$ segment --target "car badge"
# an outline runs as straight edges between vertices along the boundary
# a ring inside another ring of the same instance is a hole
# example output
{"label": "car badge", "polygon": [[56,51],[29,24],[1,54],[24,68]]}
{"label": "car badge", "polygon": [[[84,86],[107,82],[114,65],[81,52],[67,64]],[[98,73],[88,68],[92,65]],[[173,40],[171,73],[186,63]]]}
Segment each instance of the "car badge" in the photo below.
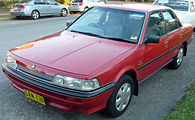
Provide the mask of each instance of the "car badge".
{"label": "car badge", "polygon": [[34,68],[37,66],[33,65],[31,67],[32,69],[36,69]]}

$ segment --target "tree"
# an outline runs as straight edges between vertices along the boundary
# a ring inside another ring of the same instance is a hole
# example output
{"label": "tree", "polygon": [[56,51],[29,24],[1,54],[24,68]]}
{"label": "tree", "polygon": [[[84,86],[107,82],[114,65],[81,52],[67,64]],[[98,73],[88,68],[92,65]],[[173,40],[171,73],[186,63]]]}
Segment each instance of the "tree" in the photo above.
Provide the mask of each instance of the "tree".
{"label": "tree", "polygon": [[3,3],[6,8],[7,8],[7,4],[6,0],[3,0]]}

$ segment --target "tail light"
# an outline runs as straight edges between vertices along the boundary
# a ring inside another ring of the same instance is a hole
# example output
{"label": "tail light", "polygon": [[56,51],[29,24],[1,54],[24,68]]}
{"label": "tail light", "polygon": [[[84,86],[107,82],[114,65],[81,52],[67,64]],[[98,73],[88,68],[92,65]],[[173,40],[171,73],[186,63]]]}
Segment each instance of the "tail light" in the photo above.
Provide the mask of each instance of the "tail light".
{"label": "tail light", "polygon": [[13,6],[11,4],[10,9],[13,9]]}
{"label": "tail light", "polygon": [[81,3],[78,5],[82,6],[83,4],[83,2],[79,2]]}
{"label": "tail light", "polygon": [[25,6],[21,6],[18,8],[23,9],[25,8]]}

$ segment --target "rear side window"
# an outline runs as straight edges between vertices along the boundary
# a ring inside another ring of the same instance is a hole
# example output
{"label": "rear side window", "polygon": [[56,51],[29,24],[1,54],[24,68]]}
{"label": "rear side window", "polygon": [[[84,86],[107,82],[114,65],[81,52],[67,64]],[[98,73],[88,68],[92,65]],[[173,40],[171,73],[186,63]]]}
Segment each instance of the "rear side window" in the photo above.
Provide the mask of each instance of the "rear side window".
{"label": "rear side window", "polygon": [[47,3],[43,0],[35,0],[34,3],[37,4],[45,4]]}
{"label": "rear side window", "polygon": [[181,28],[181,23],[180,25],[179,21],[174,14],[170,11],[163,11],[162,14],[165,21],[166,27],[166,29],[167,33],[171,32],[179,28],[180,26]]}

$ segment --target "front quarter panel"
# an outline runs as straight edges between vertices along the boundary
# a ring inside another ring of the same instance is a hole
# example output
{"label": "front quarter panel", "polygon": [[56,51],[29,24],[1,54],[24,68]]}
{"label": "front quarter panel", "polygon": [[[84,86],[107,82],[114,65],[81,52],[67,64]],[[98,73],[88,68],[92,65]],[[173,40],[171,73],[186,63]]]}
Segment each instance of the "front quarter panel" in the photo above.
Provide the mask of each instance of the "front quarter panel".
{"label": "front quarter panel", "polygon": [[137,78],[138,79],[142,79],[139,76],[141,76],[141,71],[138,72],[137,69],[138,65],[138,61],[141,59],[143,59],[143,54],[139,54],[139,45],[135,45],[137,46],[132,49],[134,50],[130,50],[118,57],[113,60],[107,64],[98,69],[91,74],[90,76],[93,78],[95,77],[99,79],[100,85],[102,85],[106,84],[110,82],[117,82],[123,74],[125,74],[127,71],[132,70],[136,72]]}

